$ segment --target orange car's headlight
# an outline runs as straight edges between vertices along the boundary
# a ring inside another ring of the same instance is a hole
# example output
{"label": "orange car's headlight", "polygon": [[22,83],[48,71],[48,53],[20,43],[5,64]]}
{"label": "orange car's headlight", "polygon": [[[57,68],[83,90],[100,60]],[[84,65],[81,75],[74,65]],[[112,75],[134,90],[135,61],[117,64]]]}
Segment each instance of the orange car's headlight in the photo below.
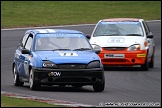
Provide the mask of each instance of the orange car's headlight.
{"label": "orange car's headlight", "polygon": [[140,44],[133,44],[135,45],[131,45],[127,50],[128,51],[135,51],[140,50]]}

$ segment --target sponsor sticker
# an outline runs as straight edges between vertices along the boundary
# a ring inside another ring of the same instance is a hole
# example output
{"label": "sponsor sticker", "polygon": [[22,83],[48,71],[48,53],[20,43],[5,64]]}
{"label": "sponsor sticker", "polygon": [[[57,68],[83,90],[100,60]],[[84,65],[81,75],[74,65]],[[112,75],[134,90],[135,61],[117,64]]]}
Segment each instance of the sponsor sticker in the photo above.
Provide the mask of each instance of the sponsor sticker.
{"label": "sponsor sticker", "polygon": [[99,23],[104,25],[105,24],[132,24],[139,25],[141,23],[139,22],[101,22]]}
{"label": "sponsor sticker", "polygon": [[124,58],[126,56],[123,54],[105,54],[104,57],[107,58]]}
{"label": "sponsor sticker", "polygon": [[62,37],[75,38],[84,38],[84,35],[82,34],[74,34],[60,33],[54,33],[52,34],[37,34],[36,38],[48,38],[53,37],[62,38],[60,37],[64,38]]}
{"label": "sponsor sticker", "polygon": [[146,54],[137,54],[137,57],[146,57]]}
{"label": "sponsor sticker", "polygon": [[61,76],[61,72],[52,72],[48,73],[48,75],[49,77],[54,76]]}

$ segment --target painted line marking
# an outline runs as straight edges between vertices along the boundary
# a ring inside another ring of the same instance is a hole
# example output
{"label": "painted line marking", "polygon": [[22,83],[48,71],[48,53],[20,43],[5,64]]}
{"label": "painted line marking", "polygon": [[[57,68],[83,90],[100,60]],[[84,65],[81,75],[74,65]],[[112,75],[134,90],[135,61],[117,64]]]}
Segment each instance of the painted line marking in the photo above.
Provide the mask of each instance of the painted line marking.
{"label": "painted line marking", "polygon": [[[96,25],[96,23],[94,24],[84,24],[70,25],[66,25],[52,26],[47,26],[39,27],[35,27],[21,28],[17,28],[3,29],[0,30],[17,30],[24,29],[28,29],[41,28],[47,28],[60,27],[65,27],[78,26],[85,26],[92,25]],[[161,23],[161,20],[149,20],[145,22],[153,22],[160,21]]]}

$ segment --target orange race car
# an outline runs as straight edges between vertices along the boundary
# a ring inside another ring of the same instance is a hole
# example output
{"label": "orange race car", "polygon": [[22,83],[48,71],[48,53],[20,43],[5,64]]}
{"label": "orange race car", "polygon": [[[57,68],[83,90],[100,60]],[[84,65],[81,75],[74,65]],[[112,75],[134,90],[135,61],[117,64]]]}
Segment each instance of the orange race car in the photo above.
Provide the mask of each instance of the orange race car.
{"label": "orange race car", "polygon": [[144,20],[145,19],[127,18],[113,18],[111,19],[104,19],[99,21],[96,25],[90,37],[89,38],[90,43],[99,45],[101,47],[101,51],[99,55],[101,59],[104,66],[126,66],[141,65],[141,69],[145,71],[147,71],[149,67],[152,68],[154,67],[154,58],[155,46],[153,38],[153,35],[149,29],[148,25],[147,24]]}

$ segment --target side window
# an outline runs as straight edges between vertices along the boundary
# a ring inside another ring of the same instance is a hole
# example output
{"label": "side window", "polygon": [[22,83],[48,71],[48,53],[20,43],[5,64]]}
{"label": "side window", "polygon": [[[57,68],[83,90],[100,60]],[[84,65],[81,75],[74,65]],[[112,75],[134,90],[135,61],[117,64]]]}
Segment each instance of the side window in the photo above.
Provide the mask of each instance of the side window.
{"label": "side window", "polygon": [[21,41],[20,42],[18,47],[19,49],[23,49],[24,46],[26,41],[29,34],[25,34]]}
{"label": "side window", "polygon": [[142,22],[146,33],[147,36],[149,33],[150,32],[148,27],[146,23],[144,21]]}
{"label": "side window", "polygon": [[32,42],[32,38],[33,40],[32,36],[28,36],[30,37],[28,38],[26,43],[25,48],[26,49],[30,50],[31,48]]}
{"label": "side window", "polygon": [[149,33],[150,33],[150,31],[149,27],[146,22],[144,22],[147,28]]}

